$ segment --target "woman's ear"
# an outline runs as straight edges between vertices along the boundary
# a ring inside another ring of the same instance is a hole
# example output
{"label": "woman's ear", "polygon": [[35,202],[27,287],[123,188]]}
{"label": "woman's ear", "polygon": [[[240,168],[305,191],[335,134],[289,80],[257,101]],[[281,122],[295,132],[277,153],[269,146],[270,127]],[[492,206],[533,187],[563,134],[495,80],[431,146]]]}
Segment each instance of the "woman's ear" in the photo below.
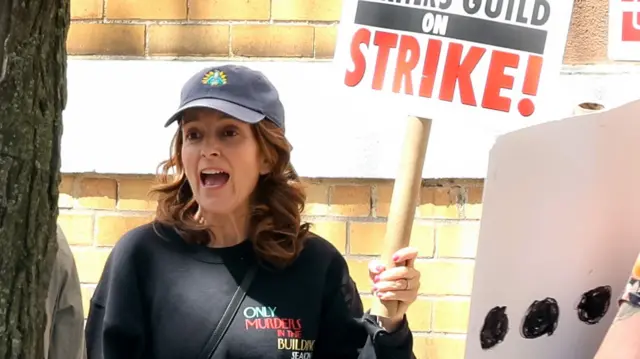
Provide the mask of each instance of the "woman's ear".
{"label": "woman's ear", "polygon": [[261,156],[260,163],[260,167],[259,171],[260,175],[265,175],[271,172],[272,168],[272,166],[269,162],[265,157],[266,156]]}

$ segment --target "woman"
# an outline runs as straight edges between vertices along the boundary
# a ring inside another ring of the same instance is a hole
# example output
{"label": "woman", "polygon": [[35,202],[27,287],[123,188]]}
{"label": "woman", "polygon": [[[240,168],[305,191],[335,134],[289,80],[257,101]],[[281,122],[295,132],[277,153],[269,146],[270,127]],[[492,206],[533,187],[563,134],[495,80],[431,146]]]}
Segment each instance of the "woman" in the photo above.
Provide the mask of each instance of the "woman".
{"label": "woman", "polygon": [[284,109],[276,90],[263,74],[242,66],[227,65],[198,72],[183,87],[180,107],[166,124],[179,123],[170,159],[163,164],[159,184],[154,190],[159,199],[155,221],[126,233],[112,251],[92,300],[86,330],[89,359],[249,358],[272,359],[399,359],[412,358],[412,337],[404,314],[418,294],[419,274],[412,266],[418,252],[411,248],[401,249],[393,259],[400,265],[387,270],[376,262],[372,262],[370,272],[380,299],[401,301],[398,316],[380,321],[363,312],[362,304],[343,257],[329,242],[309,232],[309,224],[300,222],[305,196],[298,178],[289,163],[291,147],[284,136]]}

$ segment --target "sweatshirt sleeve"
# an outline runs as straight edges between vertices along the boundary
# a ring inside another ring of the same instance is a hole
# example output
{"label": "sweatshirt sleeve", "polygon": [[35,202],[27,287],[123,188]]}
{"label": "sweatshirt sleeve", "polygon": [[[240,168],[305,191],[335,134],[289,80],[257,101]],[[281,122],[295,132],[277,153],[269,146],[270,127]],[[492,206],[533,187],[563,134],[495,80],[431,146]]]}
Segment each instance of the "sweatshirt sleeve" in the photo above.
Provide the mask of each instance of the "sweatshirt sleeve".
{"label": "sweatshirt sleeve", "polygon": [[126,234],[116,245],[110,254],[94,294],[91,300],[85,333],[88,359],[138,359],[143,358],[145,343],[145,336],[146,320],[142,308],[139,275],[136,271],[136,261],[135,238],[131,238],[131,234]]}
{"label": "sweatshirt sleeve", "polygon": [[85,345],[83,334],[84,318],[80,281],[74,258],[65,236],[59,225],[57,229],[58,252],[50,285],[51,285],[49,296],[56,301],[52,315],[50,342],[48,353],[48,359],[81,359],[86,358]]}
{"label": "sweatshirt sleeve", "polygon": [[338,254],[332,262],[327,273],[326,288],[323,298],[323,321],[320,326],[314,358],[323,359],[414,359],[415,357],[412,352],[413,338],[406,319],[396,331],[389,333],[379,326],[375,317],[363,311],[362,303],[355,284],[350,276],[346,262],[342,256]]}

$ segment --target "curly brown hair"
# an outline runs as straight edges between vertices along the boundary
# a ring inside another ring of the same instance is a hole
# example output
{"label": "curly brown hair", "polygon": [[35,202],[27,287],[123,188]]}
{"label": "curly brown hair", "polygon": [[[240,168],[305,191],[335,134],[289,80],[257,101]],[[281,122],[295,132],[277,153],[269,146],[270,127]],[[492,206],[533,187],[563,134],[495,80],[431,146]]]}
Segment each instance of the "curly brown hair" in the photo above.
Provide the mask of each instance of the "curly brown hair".
{"label": "curly brown hair", "polygon": [[[251,212],[249,238],[253,243],[258,258],[278,268],[284,268],[295,260],[303,248],[305,239],[309,232],[310,224],[302,221],[301,216],[306,200],[306,195],[302,183],[290,164],[290,155],[292,147],[284,135],[284,131],[268,121],[262,121],[252,126],[252,131],[260,150],[271,166],[271,172],[260,177],[251,198]],[[187,242],[205,245],[211,242],[212,234],[197,218],[198,206],[194,198],[183,167],[181,155],[182,143],[182,127],[180,123],[172,141],[170,158],[159,165],[158,183],[152,187],[151,194],[157,196],[158,202],[155,219],[160,223],[173,227]]]}

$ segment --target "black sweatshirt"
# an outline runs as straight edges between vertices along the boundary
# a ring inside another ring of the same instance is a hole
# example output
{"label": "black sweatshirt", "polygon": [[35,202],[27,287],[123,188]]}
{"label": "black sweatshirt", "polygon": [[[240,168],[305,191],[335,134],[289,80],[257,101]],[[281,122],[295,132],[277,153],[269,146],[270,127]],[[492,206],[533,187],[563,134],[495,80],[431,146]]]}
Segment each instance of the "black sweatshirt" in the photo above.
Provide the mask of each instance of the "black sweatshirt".
{"label": "black sweatshirt", "polygon": [[[249,240],[228,248],[211,248],[187,243],[173,230],[157,223],[151,223],[134,229],[123,236],[112,251],[92,299],[86,327],[88,359],[200,359],[205,345],[247,270],[257,260]],[[363,312],[362,303],[343,256],[327,241],[314,235],[307,241],[304,249],[292,265],[283,270],[274,270],[261,266],[234,320],[216,352],[214,359],[412,359],[412,336],[405,319],[402,326],[393,333],[387,333],[376,324],[375,318]]]}

